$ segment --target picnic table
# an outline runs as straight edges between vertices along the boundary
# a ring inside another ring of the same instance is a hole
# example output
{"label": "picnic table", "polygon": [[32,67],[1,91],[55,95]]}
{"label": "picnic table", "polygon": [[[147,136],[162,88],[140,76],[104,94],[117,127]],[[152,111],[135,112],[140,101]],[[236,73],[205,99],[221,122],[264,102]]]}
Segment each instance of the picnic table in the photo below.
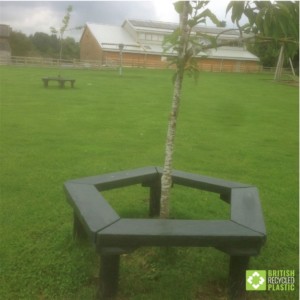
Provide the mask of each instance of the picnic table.
{"label": "picnic table", "polygon": [[70,79],[61,77],[57,76],[59,77],[43,77],[42,80],[44,83],[44,87],[48,87],[49,80],[50,81],[56,81],[58,82],[60,87],[63,88],[65,86],[65,82],[70,82],[72,89],[74,86],[74,84],[76,80],[74,79]]}

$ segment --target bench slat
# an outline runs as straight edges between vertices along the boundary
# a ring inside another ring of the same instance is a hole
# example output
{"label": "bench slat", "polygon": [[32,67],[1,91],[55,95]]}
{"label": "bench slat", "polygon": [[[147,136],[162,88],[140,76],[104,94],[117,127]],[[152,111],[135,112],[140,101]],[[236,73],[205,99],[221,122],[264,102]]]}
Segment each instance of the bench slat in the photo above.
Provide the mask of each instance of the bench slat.
{"label": "bench slat", "polygon": [[110,173],[103,175],[94,176],[78,179],[72,180],[72,182],[95,185],[99,191],[101,191],[137,184],[152,181],[157,178],[158,174],[155,167],[146,167],[128,171]]}
{"label": "bench slat", "polygon": [[43,77],[42,80],[46,80],[61,81],[75,81],[75,79],[72,79],[60,77]]}
{"label": "bench slat", "polygon": [[266,230],[260,202],[257,188],[252,187],[250,188],[243,188],[233,189],[231,193],[231,220],[236,222],[263,234],[266,235]]}
{"label": "bench slat", "polygon": [[181,185],[199,189],[208,191],[216,193],[223,194],[229,193],[232,188],[242,188],[251,186],[252,185],[228,181],[221,179],[195,174],[188,173],[180,171],[174,170],[172,173],[172,179],[174,184],[179,184]]}
{"label": "bench slat", "polygon": [[259,248],[263,241],[263,235],[239,225],[231,221],[209,221],[187,220],[173,220],[151,219],[147,220],[135,219],[121,219],[103,230],[98,232],[96,241],[98,249],[102,247],[112,247],[119,246],[123,247],[158,246],[181,246],[185,247],[194,246],[231,247],[250,248]]}
{"label": "bench slat", "polygon": [[67,182],[64,186],[68,201],[75,211],[79,219],[85,228],[88,235],[95,241],[95,233],[100,230],[106,227],[120,219],[119,215],[115,212],[94,186],[88,185],[76,184]]}

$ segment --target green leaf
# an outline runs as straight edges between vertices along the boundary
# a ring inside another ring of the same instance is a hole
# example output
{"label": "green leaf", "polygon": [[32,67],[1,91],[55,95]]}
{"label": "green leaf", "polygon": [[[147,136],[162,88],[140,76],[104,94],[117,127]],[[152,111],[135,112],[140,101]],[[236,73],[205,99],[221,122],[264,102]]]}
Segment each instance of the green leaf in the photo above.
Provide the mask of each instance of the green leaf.
{"label": "green leaf", "polygon": [[220,23],[219,19],[217,18],[215,14],[214,14],[208,9],[206,9],[203,13],[203,15],[204,17],[208,17],[214,24],[218,26]]}
{"label": "green leaf", "polygon": [[178,45],[179,44],[180,30],[181,29],[177,28],[170,34],[165,36],[162,44],[164,48],[167,48],[169,50],[174,47]]}
{"label": "green leaf", "polygon": [[50,30],[52,34],[57,34],[58,32],[56,28],[52,27],[50,27]]}
{"label": "green leaf", "polygon": [[193,77],[193,78],[195,81],[196,84],[199,77],[199,69],[197,59],[193,58],[192,57],[189,61],[188,65],[185,67],[185,71],[189,77]]}
{"label": "green leaf", "polygon": [[188,14],[192,15],[193,11],[193,8],[190,2],[188,1],[182,1],[185,2],[188,6]]}
{"label": "green leaf", "polygon": [[208,2],[210,1],[195,1],[196,3],[195,9],[198,10],[202,9],[203,8],[210,3]]}
{"label": "green leaf", "polygon": [[226,16],[227,14],[232,8],[234,3],[232,2],[234,1],[230,1],[226,8]]}
{"label": "green leaf", "polygon": [[[240,20],[244,12],[244,8],[247,4],[246,1],[233,1],[229,4],[231,4],[232,13],[231,18],[232,22],[235,23]],[[227,8],[228,10],[228,7]]]}
{"label": "green leaf", "polygon": [[197,19],[193,18],[191,19],[189,19],[187,23],[188,23],[189,27],[193,28],[194,27],[198,24]]}
{"label": "green leaf", "polygon": [[[216,48],[217,46],[217,37],[216,37],[199,32],[198,31],[197,36],[202,38],[203,40],[208,41],[209,41],[210,45],[209,46],[209,48]],[[201,45],[203,49],[204,46],[205,45]],[[206,46],[204,47],[207,48],[208,46],[208,45]]]}
{"label": "green leaf", "polygon": [[248,19],[248,20],[250,24],[251,27],[255,22],[257,14],[253,9],[249,7],[250,8],[246,8],[244,12],[244,13]]}
{"label": "green leaf", "polygon": [[70,13],[71,13],[73,9],[72,5],[69,5],[67,9],[67,12]]}
{"label": "green leaf", "polygon": [[181,14],[183,11],[184,7],[184,3],[183,1],[180,1],[176,2],[173,4],[175,9],[178,14]]}

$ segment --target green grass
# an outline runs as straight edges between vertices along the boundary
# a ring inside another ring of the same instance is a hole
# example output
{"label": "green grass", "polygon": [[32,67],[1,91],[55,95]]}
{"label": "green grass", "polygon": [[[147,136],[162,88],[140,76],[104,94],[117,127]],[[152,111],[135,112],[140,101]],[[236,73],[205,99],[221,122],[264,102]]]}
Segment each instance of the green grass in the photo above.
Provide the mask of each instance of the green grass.
{"label": "green grass", "polygon": [[[97,285],[99,262],[94,250],[87,244],[79,244],[72,239],[72,212],[65,199],[62,187],[65,180],[152,165],[163,165],[164,143],[172,93],[171,70],[137,70],[125,69],[123,78],[114,71],[65,70],[62,75],[76,78],[75,88],[59,89],[53,81],[47,90],[42,85],[41,77],[55,75],[58,71],[50,69],[0,67],[1,83],[1,218],[1,272],[0,295],[5,299],[80,299],[93,299]],[[198,84],[189,79],[185,79],[176,140],[174,168],[185,171],[252,184],[259,188],[268,234],[268,240],[260,255],[251,260],[251,269],[298,269],[298,88],[274,83],[269,75],[201,73]],[[160,299],[165,300],[182,299],[225,299],[227,286],[228,256],[213,249],[172,249],[144,248],[122,258],[119,299]],[[198,219],[229,218],[229,209],[216,195],[176,186],[172,192],[171,217]],[[139,186],[106,192],[105,195],[122,216],[146,217],[148,190]],[[295,292],[265,292],[249,293],[249,299],[298,299],[298,286]]]}

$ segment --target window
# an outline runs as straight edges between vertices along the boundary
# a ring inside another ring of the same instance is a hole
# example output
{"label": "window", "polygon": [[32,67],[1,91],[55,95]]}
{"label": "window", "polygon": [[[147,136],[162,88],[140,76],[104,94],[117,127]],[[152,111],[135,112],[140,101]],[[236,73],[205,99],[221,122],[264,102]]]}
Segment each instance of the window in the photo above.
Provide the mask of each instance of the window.
{"label": "window", "polygon": [[152,37],[153,42],[154,41],[158,41],[158,35],[153,34]]}

